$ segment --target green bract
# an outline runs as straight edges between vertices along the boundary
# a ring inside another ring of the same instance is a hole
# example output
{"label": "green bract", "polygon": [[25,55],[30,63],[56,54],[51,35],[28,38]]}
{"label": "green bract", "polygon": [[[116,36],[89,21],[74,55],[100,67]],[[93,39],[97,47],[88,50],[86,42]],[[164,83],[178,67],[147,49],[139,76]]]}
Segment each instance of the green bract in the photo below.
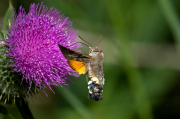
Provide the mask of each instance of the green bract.
{"label": "green bract", "polygon": [[12,70],[7,63],[8,59],[5,55],[2,54],[5,54],[5,49],[1,44],[0,46],[0,102],[4,102],[5,103],[6,101],[10,102],[16,98],[16,97],[21,98],[25,98],[29,90],[29,94],[31,94],[31,95],[35,92],[35,88],[33,84],[30,90],[29,89],[29,84],[25,82],[22,82],[22,85],[21,82],[22,77],[19,73],[13,72],[12,71]]}

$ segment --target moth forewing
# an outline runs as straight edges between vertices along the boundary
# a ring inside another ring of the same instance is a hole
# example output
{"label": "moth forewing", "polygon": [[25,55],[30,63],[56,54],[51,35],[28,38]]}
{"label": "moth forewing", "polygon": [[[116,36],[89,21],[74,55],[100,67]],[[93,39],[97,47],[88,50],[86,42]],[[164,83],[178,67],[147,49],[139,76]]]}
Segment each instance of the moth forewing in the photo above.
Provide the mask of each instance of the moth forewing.
{"label": "moth forewing", "polygon": [[58,44],[59,47],[62,53],[66,59],[71,60],[79,61],[85,63],[89,63],[89,62],[91,58],[91,56],[84,54],[76,52],[72,50],[68,49],[67,48],[63,46]]}

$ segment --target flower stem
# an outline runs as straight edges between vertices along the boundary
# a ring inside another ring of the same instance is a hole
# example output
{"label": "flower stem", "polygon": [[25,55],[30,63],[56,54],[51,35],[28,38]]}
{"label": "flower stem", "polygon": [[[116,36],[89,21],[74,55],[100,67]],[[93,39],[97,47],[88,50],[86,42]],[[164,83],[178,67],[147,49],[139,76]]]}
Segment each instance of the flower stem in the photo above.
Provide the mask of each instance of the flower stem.
{"label": "flower stem", "polygon": [[29,108],[28,103],[28,102],[21,98],[16,98],[16,103],[15,104],[17,107],[20,113],[22,118],[25,119],[34,119],[34,118]]}

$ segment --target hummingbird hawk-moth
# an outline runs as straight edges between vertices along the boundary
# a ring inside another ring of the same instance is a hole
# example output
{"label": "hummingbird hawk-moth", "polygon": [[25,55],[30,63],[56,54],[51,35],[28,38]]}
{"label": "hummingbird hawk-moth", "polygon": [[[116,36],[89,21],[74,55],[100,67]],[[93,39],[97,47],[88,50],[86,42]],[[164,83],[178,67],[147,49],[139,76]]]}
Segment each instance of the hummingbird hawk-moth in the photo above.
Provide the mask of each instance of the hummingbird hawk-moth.
{"label": "hummingbird hawk-moth", "polygon": [[79,38],[80,38],[84,41],[89,45],[89,55],[76,52],[72,50],[66,48],[58,44],[59,47],[62,53],[67,60],[68,65],[79,74],[84,74],[87,72],[89,76],[90,79],[88,83],[89,94],[88,95],[89,99],[96,100],[94,101],[99,101],[103,99],[103,97],[102,92],[103,94],[104,81],[105,81],[103,72],[104,56],[104,55],[101,49],[97,47],[102,38],[102,34],[101,36],[98,43],[97,43],[96,47],[92,47],[89,43],[84,40],[79,36]]}

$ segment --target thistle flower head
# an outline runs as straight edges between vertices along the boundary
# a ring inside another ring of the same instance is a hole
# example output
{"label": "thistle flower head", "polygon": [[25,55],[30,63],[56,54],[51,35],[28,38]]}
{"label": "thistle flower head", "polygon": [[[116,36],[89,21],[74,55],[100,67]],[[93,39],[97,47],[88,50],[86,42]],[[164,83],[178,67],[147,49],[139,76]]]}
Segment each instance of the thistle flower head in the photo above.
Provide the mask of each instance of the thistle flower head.
{"label": "thistle flower head", "polygon": [[22,81],[25,80],[31,86],[33,82],[36,87],[43,88],[47,85],[51,89],[50,85],[67,85],[65,79],[70,80],[65,75],[78,76],[68,65],[65,59],[58,46],[59,44],[69,49],[74,50],[80,52],[76,50],[80,47],[80,43],[75,43],[77,39],[76,31],[72,27],[72,22],[68,21],[68,17],[64,17],[59,11],[53,8],[49,9],[42,4],[40,6],[33,4],[30,5],[29,13],[25,12],[24,8],[20,7],[18,13],[14,12],[16,17],[12,20],[11,26],[7,34],[8,38],[6,39],[5,43],[7,47],[7,56],[10,60],[9,63],[12,68],[14,72],[19,72],[22,76]]}

